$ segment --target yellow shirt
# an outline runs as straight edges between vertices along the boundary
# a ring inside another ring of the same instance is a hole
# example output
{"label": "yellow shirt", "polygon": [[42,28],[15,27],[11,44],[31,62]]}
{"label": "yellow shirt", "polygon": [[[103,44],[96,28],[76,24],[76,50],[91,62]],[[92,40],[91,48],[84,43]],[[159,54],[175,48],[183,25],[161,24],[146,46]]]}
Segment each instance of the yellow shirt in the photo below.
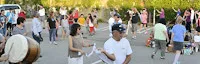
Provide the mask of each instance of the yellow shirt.
{"label": "yellow shirt", "polygon": [[78,22],[82,27],[85,23],[85,18],[78,18]]}

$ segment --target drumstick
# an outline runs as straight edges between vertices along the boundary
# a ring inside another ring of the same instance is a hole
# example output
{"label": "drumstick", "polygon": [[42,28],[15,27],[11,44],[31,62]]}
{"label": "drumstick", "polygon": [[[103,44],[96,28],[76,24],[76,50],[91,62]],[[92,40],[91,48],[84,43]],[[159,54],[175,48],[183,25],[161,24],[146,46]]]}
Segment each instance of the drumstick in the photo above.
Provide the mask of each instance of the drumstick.
{"label": "drumstick", "polygon": [[126,35],[128,35],[129,28],[130,22],[131,21],[128,21],[127,30],[126,31]]}

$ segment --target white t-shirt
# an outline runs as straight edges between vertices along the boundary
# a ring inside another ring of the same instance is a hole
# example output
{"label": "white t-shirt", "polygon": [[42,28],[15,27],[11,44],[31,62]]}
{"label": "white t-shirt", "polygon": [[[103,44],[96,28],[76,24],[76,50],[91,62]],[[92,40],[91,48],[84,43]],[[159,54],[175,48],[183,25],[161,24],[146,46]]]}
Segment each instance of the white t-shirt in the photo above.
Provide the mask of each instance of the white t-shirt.
{"label": "white t-shirt", "polygon": [[109,31],[112,32],[112,26],[114,22],[115,21],[113,17],[111,17],[108,22],[109,24]]}
{"label": "white t-shirt", "polygon": [[45,16],[45,9],[43,8],[44,9],[40,9],[38,13],[39,13],[40,16]]}
{"label": "white t-shirt", "polygon": [[67,10],[62,10],[61,8],[60,13],[62,15],[67,15]]}
{"label": "white t-shirt", "polygon": [[17,22],[18,14],[15,14],[14,17],[14,22],[11,24],[17,24]]}
{"label": "white t-shirt", "polygon": [[196,35],[194,37],[194,42],[200,42],[200,36]]}
{"label": "white t-shirt", "polygon": [[194,19],[194,10],[191,10],[191,19]]}
{"label": "white t-shirt", "polygon": [[108,39],[104,44],[104,48],[106,52],[110,54],[114,54],[116,59],[114,62],[114,64],[122,64],[125,60],[127,55],[128,55],[132,54],[132,50],[129,42],[126,38],[123,38],[119,41],[117,41],[112,38]]}

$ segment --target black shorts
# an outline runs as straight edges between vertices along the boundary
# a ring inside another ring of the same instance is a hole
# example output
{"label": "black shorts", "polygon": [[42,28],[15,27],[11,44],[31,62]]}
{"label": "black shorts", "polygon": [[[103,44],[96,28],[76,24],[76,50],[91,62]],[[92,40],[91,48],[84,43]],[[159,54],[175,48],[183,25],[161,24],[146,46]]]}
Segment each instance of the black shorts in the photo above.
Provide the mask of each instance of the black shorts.
{"label": "black shorts", "polygon": [[12,28],[12,24],[8,22],[7,25],[7,31],[9,27],[10,30]]}
{"label": "black shorts", "polygon": [[183,48],[183,42],[178,42],[174,41],[173,45],[174,45],[173,49],[176,50],[180,50],[180,52]]}

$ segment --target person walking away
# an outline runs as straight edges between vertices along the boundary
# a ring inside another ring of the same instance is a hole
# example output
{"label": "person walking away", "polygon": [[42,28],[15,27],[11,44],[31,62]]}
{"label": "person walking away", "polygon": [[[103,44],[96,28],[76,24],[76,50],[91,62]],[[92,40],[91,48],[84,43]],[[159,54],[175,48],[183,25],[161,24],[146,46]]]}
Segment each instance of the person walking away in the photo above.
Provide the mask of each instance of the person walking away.
{"label": "person walking away", "polygon": [[186,28],[182,25],[183,18],[180,16],[179,16],[176,21],[176,25],[173,26],[172,30],[171,41],[169,42],[173,43],[173,48],[176,52],[176,53],[173,64],[180,64],[179,60],[178,62],[182,49],[183,49],[183,44],[186,32]]}
{"label": "person walking away", "polygon": [[40,10],[38,12],[40,16],[39,18],[42,24],[44,30],[45,28],[45,8],[44,10],[43,6],[40,6]]}
{"label": "person walking away", "polygon": [[26,36],[27,34],[26,28],[24,27],[24,23],[25,19],[22,17],[18,17],[17,20],[17,24],[15,28],[14,26],[13,33],[12,31],[13,35],[20,34]]}
{"label": "person walking away", "polygon": [[83,58],[84,60],[83,55],[85,55],[85,50],[84,52],[82,48],[85,47],[89,47],[93,45],[89,44],[87,43],[89,42],[84,42],[83,38],[79,35],[81,35],[81,26],[78,24],[74,24],[70,27],[72,27],[70,31],[70,34],[68,38],[69,38],[69,42],[68,53],[68,64],[83,64]]}
{"label": "person walking away", "polygon": [[160,59],[165,59],[165,55],[166,45],[168,41],[169,43],[169,36],[168,38],[167,27],[163,24],[166,23],[160,20],[155,26],[154,25],[153,31],[155,42],[155,47],[153,52],[151,56],[152,59],[154,59],[154,57],[158,50],[161,49],[161,55]]}
{"label": "person walking away", "polygon": [[52,44],[52,43],[56,45],[58,44],[55,42],[56,34],[56,24],[57,20],[55,19],[54,14],[53,12],[50,12],[50,16],[47,20],[48,24],[49,36],[50,42],[48,43]]}

